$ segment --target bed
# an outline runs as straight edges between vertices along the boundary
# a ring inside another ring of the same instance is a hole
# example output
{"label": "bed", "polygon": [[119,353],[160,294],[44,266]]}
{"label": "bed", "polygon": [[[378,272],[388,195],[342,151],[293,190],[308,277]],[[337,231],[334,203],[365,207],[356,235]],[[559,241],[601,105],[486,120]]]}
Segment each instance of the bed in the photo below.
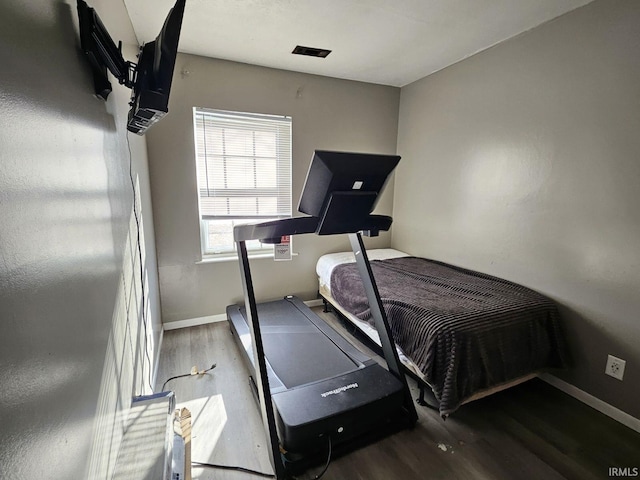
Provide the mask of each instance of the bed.
{"label": "bed", "polygon": [[[429,259],[414,257],[394,249],[376,249],[367,252],[402,363],[423,389],[426,385],[434,394],[441,417],[446,418],[463,404],[527,380],[546,370],[566,367],[567,355],[557,307],[550,299],[526,287],[495,277]],[[324,300],[374,342],[379,343],[376,330],[372,325],[368,303],[352,252],[342,252],[322,256],[317,263],[320,293]]]}

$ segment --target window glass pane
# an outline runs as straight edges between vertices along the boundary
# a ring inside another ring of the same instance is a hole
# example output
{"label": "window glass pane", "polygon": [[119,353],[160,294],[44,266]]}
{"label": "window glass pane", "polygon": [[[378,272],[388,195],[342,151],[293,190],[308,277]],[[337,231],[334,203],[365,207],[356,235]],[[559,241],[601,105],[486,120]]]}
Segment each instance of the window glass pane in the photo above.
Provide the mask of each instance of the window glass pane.
{"label": "window glass pane", "polygon": [[200,200],[201,205],[200,206],[201,209],[214,208],[218,211],[228,211],[228,198],[224,197],[202,197]]}
{"label": "window glass pane", "polygon": [[255,189],[255,163],[253,158],[235,158],[232,160],[228,160],[225,173],[227,182],[226,188],[233,189]]}
{"label": "window glass pane", "polygon": [[[236,252],[236,247],[233,238],[233,227],[239,224],[252,223],[258,221],[267,221],[264,219],[258,220],[254,219],[248,220],[209,220],[203,222],[206,234],[205,241],[205,254],[227,254]],[[246,242],[247,250],[252,252],[259,251],[271,252],[274,248],[270,245],[265,245],[256,240]]]}
{"label": "window glass pane", "polygon": [[207,249],[212,253],[216,253],[229,252],[233,251],[234,246],[232,229],[233,230],[232,220],[220,220],[218,221],[207,221]]}
{"label": "window glass pane", "polygon": [[274,211],[277,207],[277,197],[261,197],[257,199],[257,214],[268,214],[268,212]]}
{"label": "window glass pane", "polygon": [[255,133],[255,155],[261,157],[270,157],[275,159],[276,155],[276,135],[272,132],[261,132],[259,131]]}
{"label": "window glass pane", "polygon": [[206,162],[205,173],[206,183],[211,190],[208,194],[212,194],[213,189],[222,189],[226,186],[225,163],[223,157],[211,157],[210,161]]}
{"label": "window glass pane", "polygon": [[276,159],[270,158],[258,158],[255,163],[256,179],[256,187],[261,188],[277,188],[277,163]]}
{"label": "window glass pane", "polygon": [[228,197],[228,203],[229,207],[228,211],[230,215],[246,215],[246,212],[251,212],[254,216],[258,215],[256,197]]}
{"label": "window glass pane", "polygon": [[243,130],[231,128],[225,128],[224,131],[223,146],[225,154],[235,156],[244,156],[253,155],[253,132],[249,130]]}

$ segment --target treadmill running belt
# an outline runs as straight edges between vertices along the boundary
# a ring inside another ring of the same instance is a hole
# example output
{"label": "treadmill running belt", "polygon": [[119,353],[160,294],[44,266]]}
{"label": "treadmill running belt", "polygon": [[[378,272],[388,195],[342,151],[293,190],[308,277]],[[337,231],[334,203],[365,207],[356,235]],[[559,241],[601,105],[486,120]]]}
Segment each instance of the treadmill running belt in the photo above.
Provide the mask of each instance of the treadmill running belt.
{"label": "treadmill running belt", "polygon": [[[284,301],[262,303],[257,305],[265,354],[274,372],[287,388],[293,387],[328,378],[338,376],[357,369],[357,365],[346,355],[327,337],[292,303]],[[242,315],[246,318],[245,308],[241,308]]]}

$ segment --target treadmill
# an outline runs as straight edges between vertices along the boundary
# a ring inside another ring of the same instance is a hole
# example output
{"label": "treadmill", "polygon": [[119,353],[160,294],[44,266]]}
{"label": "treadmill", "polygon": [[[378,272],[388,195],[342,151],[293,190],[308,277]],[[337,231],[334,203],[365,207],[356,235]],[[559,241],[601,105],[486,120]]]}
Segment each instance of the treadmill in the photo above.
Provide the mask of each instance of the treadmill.
{"label": "treadmill", "polygon": [[[302,213],[309,215],[234,227],[234,238],[238,249],[245,304],[227,306],[227,317],[248,369],[250,384],[259,405],[269,445],[269,455],[277,479],[287,479],[333,455],[342,453],[394,431],[414,426],[417,416],[370,266],[362,236],[375,236],[391,227],[392,217],[371,214],[389,176],[400,160],[399,156],[323,151],[314,151],[298,209]],[[282,299],[258,304],[255,298],[245,241],[257,240],[278,245],[283,237],[301,234],[335,235],[348,234],[382,347],[386,368],[358,350],[295,296],[287,296]]]}

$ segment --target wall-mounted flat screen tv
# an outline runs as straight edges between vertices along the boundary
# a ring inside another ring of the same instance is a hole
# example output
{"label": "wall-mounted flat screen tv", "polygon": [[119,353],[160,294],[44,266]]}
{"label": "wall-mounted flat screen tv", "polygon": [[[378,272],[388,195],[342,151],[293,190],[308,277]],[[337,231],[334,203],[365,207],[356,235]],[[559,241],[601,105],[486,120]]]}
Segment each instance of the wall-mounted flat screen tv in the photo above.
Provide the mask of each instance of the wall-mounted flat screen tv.
{"label": "wall-mounted flat screen tv", "polygon": [[118,79],[119,83],[132,89],[132,94],[127,125],[128,130],[141,135],[168,112],[168,104],[186,0],[178,0],[168,14],[160,32],[154,41],[144,44],[140,49],[137,64],[124,60],[121,51],[121,41],[117,47],[96,12],[83,0],[77,0],[79,20],[81,48],[87,56],[92,69],[95,93],[106,100],[112,88],[107,75],[107,69]]}

